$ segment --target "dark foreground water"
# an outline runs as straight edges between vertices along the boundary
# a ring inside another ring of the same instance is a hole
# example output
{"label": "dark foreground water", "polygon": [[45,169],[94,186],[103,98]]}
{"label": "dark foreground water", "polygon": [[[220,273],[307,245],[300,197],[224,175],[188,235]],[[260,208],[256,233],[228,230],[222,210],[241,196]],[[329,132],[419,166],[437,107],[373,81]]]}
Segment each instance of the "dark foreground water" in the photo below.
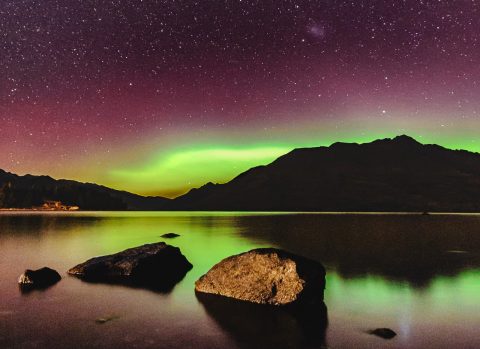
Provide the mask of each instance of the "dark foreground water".
{"label": "dark foreground water", "polygon": [[[159,213],[0,213],[0,348],[318,348],[480,348],[480,215],[412,215],[181,213]],[[194,281],[222,258],[254,248],[275,246],[318,260],[327,267],[327,287],[325,295],[325,308],[313,309],[305,316],[261,307],[197,298],[194,292]],[[167,241],[180,249],[195,266],[169,294],[118,286],[86,283],[64,274],[69,268],[91,257],[117,252],[126,248],[164,240],[159,236],[168,232],[179,233],[181,237]],[[63,280],[48,290],[21,294],[16,286],[17,278],[25,268],[37,268],[48,265],[62,273]],[[365,331],[379,327],[390,327],[399,334],[389,342],[370,335]],[[95,323],[97,318],[114,318],[105,324]]]}

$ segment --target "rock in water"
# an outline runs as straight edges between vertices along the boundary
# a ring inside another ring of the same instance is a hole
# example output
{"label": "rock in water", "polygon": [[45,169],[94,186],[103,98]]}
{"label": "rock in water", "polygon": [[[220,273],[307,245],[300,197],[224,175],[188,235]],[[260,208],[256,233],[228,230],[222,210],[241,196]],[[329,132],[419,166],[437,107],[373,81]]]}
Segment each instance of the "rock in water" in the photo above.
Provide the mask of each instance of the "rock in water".
{"label": "rock in water", "polygon": [[254,303],[274,305],[286,305],[306,301],[322,301],[325,285],[325,268],[319,263],[278,249],[255,249],[248,252],[226,258],[213,267],[195,283],[195,291],[200,292],[220,295]]}
{"label": "rock in water", "polygon": [[385,339],[391,339],[396,336],[396,332],[388,328],[377,328],[377,329],[369,331],[368,333],[372,334]]}
{"label": "rock in water", "polygon": [[161,236],[161,237],[166,238],[171,238],[169,239],[178,237],[181,235],[174,233],[166,233],[162,235]]}
{"label": "rock in water", "polygon": [[98,318],[94,321],[98,324],[104,324],[106,323],[120,318],[119,316],[115,315],[111,316],[109,316]]}
{"label": "rock in water", "polygon": [[28,269],[18,278],[18,283],[22,291],[26,291],[36,289],[44,289],[49,287],[61,280],[60,274],[56,271],[47,267],[36,270],[32,270]]}
{"label": "rock in water", "polygon": [[179,248],[171,246],[163,242],[159,242],[128,249],[115,254],[93,258],[70,269],[68,273],[81,279],[87,281],[95,282],[118,283],[126,284],[132,286],[136,286],[152,288],[161,291],[170,291],[176,283],[180,281],[193,266],[181,253]]}

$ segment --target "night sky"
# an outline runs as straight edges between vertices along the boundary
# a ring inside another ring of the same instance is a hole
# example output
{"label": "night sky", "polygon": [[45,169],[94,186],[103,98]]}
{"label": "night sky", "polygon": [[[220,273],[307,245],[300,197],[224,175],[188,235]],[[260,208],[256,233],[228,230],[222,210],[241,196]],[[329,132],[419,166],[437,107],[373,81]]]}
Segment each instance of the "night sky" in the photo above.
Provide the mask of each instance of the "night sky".
{"label": "night sky", "polygon": [[295,147],[326,145],[336,141],[367,141],[406,133],[423,142],[480,151],[480,4],[474,0],[335,1],[227,0],[178,1],[2,0],[0,6],[0,168],[18,173],[48,174],[54,177],[90,181],[144,194],[176,195],[208,181],[223,182],[252,166],[266,163]]}

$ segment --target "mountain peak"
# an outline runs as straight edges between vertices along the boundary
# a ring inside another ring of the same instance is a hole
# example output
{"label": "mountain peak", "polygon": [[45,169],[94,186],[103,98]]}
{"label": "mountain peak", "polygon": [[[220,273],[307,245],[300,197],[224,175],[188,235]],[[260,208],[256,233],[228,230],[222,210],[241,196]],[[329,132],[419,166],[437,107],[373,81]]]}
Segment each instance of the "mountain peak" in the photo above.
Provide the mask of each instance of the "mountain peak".
{"label": "mountain peak", "polygon": [[404,134],[395,137],[390,140],[397,143],[410,144],[420,144],[419,142],[412,137]]}

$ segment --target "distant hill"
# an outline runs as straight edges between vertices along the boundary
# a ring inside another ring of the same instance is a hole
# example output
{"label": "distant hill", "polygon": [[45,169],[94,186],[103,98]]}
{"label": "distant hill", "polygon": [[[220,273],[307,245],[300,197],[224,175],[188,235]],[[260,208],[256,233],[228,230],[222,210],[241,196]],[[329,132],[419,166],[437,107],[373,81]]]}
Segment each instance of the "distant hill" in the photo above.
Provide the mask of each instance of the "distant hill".
{"label": "distant hill", "polygon": [[407,136],[399,136],[393,139],[385,139],[363,144],[336,143],[326,147],[296,149],[267,165],[253,168],[241,174],[228,183],[217,185],[210,183],[198,189],[195,189],[169,203],[168,208],[179,210],[232,210],[275,211],[411,211],[480,212],[480,154],[459,150],[450,150],[437,145],[424,145]]}
{"label": "distant hill", "polygon": [[47,176],[34,176],[30,175],[20,176],[0,170],[0,208],[30,208],[42,206],[47,201],[58,201],[65,205],[76,206],[83,210],[160,210],[170,200],[162,197],[145,197],[122,191],[115,190],[99,185],[68,180],[56,180]]}

